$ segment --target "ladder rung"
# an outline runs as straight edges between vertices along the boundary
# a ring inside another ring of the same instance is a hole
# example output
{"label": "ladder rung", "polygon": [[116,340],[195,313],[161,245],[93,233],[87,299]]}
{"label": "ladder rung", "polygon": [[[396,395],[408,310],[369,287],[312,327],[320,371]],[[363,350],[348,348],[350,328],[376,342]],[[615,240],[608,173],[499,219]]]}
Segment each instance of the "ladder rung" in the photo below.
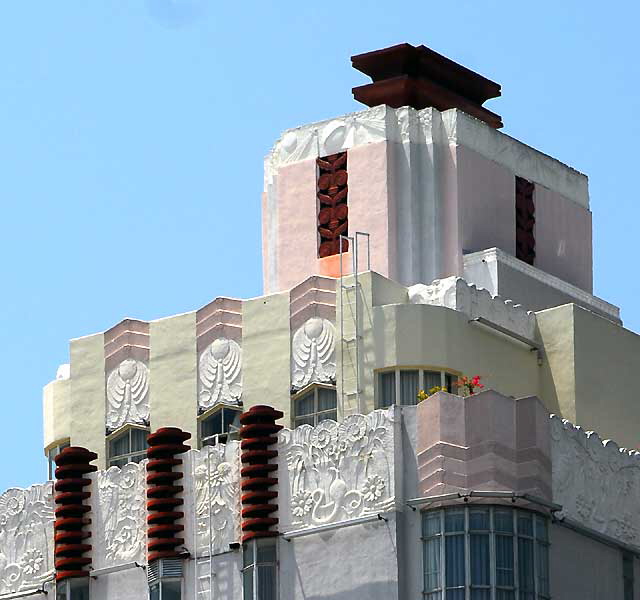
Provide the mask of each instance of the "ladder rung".
{"label": "ladder rung", "polygon": [[349,290],[354,289],[358,287],[360,287],[360,283],[356,284],[350,285],[341,285],[342,289]]}

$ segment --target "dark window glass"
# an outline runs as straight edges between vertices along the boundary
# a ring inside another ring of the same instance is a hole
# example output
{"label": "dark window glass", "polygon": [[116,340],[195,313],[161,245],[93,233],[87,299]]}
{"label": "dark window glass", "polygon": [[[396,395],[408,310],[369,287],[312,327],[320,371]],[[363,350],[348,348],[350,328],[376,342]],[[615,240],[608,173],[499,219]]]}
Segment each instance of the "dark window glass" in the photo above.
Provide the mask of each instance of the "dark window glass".
{"label": "dark window glass", "polygon": [[395,374],[394,370],[389,372],[384,372],[379,374],[379,385],[380,407],[386,407],[396,404],[395,385]]}
{"label": "dark window glass", "polygon": [[417,396],[419,389],[419,371],[415,370],[400,370],[400,403],[403,405],[413,405],[417,404]]}
{"label": "dark window glass", "polygon": [[327,411],[331,410],[335,411],[337,404],[337,395],[335,389],[323,388],[317,388],[318,398],[318,412]]}
{"label": "dark window glass", "polygon": [[441,387],[441,373],[438,371],[423,371],[423,388],[427,393],[434,387]]}
{"label": "dark window glass", "polygon": [[168,580],[162,582],[162,600],[181,600],[181,580]]}

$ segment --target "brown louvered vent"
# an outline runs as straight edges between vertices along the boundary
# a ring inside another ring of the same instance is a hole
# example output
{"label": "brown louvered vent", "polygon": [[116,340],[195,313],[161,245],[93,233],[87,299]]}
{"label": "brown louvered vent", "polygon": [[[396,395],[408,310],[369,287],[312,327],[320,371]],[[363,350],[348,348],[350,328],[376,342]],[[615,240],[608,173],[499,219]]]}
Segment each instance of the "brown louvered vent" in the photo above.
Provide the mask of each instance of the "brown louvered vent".
{"label": "brown louvered vent", "polygon": [[[340,235],[348,235],[348,210],[347,203],[348,187],[347,164],[347,151],[317,159],[318,173],[317,188],[318,208],[319,206],[318,219],[319,245],[318,256],[322,258],[340,253]],[[348,251],[348,241],[343,239],[342,246],[343,253]]]}
{"label": "brown louvered vent", "polygon": [[516,177],[516,257],[521,260],[531,265],[534,264],[536,255],[535,246],[535,209],[534,196],[535,184],[521,177]]}

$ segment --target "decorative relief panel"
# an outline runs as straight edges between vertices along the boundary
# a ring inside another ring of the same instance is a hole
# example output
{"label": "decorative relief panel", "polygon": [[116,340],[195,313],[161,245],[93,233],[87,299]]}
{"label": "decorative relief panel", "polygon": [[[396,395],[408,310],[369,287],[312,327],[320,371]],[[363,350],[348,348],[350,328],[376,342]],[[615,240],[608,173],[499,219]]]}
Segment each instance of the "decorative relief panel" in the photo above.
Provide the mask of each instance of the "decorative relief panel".
{"label": "decorative relief panel", "polygon": [[34,485],[26,489],[12,488],[0,495],[0,594],[7,594],[38,587],[51,576],[54,568],[53,532],[54,528],[53,484],[48,483]]}
{"label": "decorative relief panel", "polygon": [[107,406],[106,415],[106,425],[108,430],[114,431],[126,423],[147,425],[149,421],[149,374],[148,367],[143,362],[133,359],[125,359],[108,374],[106,388]]}
{"label": "decorative relief panel", "polygon": [[352,415],[340,423],[328,420],[322,422],[315,428],[305,424],[293,430],[283,430],[280,435],[279,474],[281,496],[279,514],[282,528],[308,528],[389,510],[395,502],[394,471],[394,434],[395,410],[385,411],[378,410],[366,415]]}
{"label": "decorative relief panel", "polygon": [[[343,152],[336,154],[316,159],[318,169],[317,194],[319,208],[318,219],[319,246],[317,255],[322,258],[340,253],[341,244],[339,236],[348,234],[348,212],[347,197],[348,191],[347,152]],[[349,249],[348,240],[342,240],[342,251],[346,253]]]}
{"label": "decorative relief panel", "polygon": [[447,278],[434,280],[430,285],[416,284],[408,288],[410,302],[414,304],[426,304],[447,307],[464,313],[472,319],[482,317],[527,339],[534,340],[536,336],[536,321],[534,313],[526,310],[523,306],[512,301],[498,296],[492,296],[490,292],[483,288],[479,288],[461,278],[453,276]]}
{"label": "decorative relief panel", "polygon": [[146,502],[145,460],[138,464],[130,463],[121,468],[112,467],[105,471],[98,471],[97,478],[98,494],[92,494],[94,501],[92,509],[95,516],[93,520],[99,527],[93,529],[94,545],[94,569],[103,568],[130,562],[145,562],[146,520]]}
{"label": "decorative relief panel", "polygon": [[[239,443],[234,441],[225,445],[207,446],[201,450],[194,450],[189,453],[190,461],[193,461],[189,473],[194,479],[191,489],[195,518],[197,546],[197,556],[207,555],[211,546],[212,553],[217,554],[228,551],[231,543],[240,542],[240,480]],[[192,544],[193,530],[186,542]]]}
{"label": "decorative relief panel", "polygon": [[311,382],[326,383],[335,381],[336,373],[335,344],[335,327],[329,320],[317,317],[311,317],[293,334],[291,360],[291,376],[292,386],[294,390],[302,389]]}
{"label": "decorative relief panel", "polygon": [[602,441],[596,432],[588,432],[553,414],[551,418],[553,501],[563,506],[563,514],[597,531],[633,545],[640,545],[640,453],[620,448],[615,442],[608,440]]}
{"label": "decorative relief panel", "polygon": [[242,349],[236,341],[222,337],[215,340],[202,351],[199,360],[199,406],[200,410],[206,410],[218,402],[231,403],[239,403],[242,395]]}

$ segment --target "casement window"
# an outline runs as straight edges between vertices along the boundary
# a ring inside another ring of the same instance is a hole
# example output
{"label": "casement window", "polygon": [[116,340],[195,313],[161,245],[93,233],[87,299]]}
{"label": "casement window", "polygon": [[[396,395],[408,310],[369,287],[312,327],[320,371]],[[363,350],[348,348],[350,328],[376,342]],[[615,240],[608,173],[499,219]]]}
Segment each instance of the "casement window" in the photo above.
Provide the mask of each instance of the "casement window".
{"label": "casement window", "polygon": [[89,600],[89,581],[88,577],[66,579],[56,583],[56,600]]}
{"label": "casement window", "polygon": [[429,370],[417,368],[398,368],[377,372],[377,408],[384,408],[395,404],[406,405],[417,405],[417,395],[420,390],[428,391],[434,387],[438,386],[445,389],[449,392],[455,393],[457,389],[455,383],[459,377],[451,373],[440,370]]}
{"label": "casement window", "polygon": [[623,594],[624,600],[634,600],[634,557],[632,553],[624,552],[622,557],[623,565],[622,563],[623,571]]}
{"label": "casement window", "polygon": [[148,429],[133,427],[127,427],[123,432],[112,434],[108,439],[108,467],[115,466],[121,467],[128,463],[132,462],[137,463],[146,458]]}
{"label": "casement window", "polygon": [[243,547],[243,567],[242,571],[243,581],[243,600],[276,600],[278,596],[277,587],[277,538],[253,539]]}
{"label": "casement window", "polygon": [[199,433],[200,447],[221,443],[223,444],[227,442],[230,434],[234,434],[239,431],[241,410],[234,407],[221,406],[223,407],[217,407],[203,414],[199,419]]}
{"label": "casement window", "polygon": [[70,446],[68,438],[67,440],[58,442],[54,445],[49,448],[46,453],[48,462],[48,479],[53,480],[54,478],[56,465],[55,464],[55,457],[64,449]]}
{"label": "casement window", "polygon": [[148,566],[147,571],[147,576],[149,587],[149,600],[181,600],[182,588],[182,560],[173,558],[153,560]]}
{"label": "casement window", "polygon": [[337,420],[337,395],[335,387],[329,386],[314,385],[313,387],[306,389],[292,397],[293,418],[294,428],[303,424],[315,426],[322,421],[328,419]]}
{"label": "casement window", "polygon": [[422,516],[423,563],[424,581],[424,599],[431,600],[545,600],[550,598],[549,585],[549,561],[547,519],[531,512],[503,506],[462,506],[424,512]]}

